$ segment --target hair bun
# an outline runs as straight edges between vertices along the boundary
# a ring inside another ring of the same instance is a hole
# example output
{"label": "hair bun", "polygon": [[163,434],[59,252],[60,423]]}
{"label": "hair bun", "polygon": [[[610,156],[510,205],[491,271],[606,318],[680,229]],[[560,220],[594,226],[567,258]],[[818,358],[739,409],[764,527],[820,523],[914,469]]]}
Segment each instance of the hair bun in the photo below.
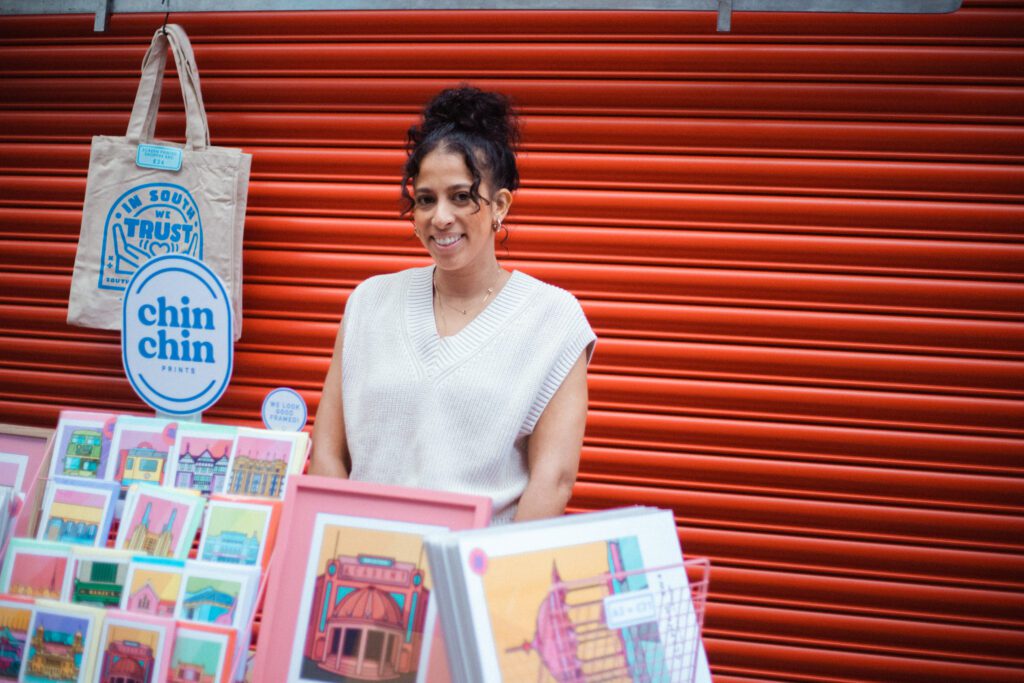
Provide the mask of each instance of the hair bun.
{"label": "hair bun", "polygon": [[472,86],[464,85],[459,87],[445,90],[438,94],[428,105],[423,114],[422,134],[426,136],[435,130],[447,127],[490,140],[501,146],[516,147],[518,142],[518,131],[512,104],[508,98],[500,93],[486,92]]}

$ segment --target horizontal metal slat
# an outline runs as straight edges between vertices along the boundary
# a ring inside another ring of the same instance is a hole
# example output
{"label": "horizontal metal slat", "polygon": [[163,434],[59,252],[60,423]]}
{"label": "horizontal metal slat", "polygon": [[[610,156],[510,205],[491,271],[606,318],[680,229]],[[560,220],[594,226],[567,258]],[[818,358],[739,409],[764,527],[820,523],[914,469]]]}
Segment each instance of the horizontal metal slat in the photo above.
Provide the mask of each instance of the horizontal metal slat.
{"label": "horizontal metal slat", "polygon": [[[175,18],[186,25],[194,41],[214,40],[239,41],[273,36],[281,40],[309,38],[392,41],[407,39],[485,41],[493,39],[494,26],[501,26],[503,38],[524,42],[542,38],[568,40],[592,39],[675,42],[683,35],[689,40],[741,42],[756,34],[760,40],[849,42],[950,43],[1019,45],[1024,21],[1015,4],[989,1],[981,7],[972,7],[969,0],[957,13],[913,15],[887,14],[839,14],[821,13],[814,15],[815,30],[807,35],[804,13],[762,12],[738,13],[730,34],[714,36],[715,14],[710,12],[674,11],[586,11],[468,11],[455,26],[445,12],[401,12],[343,11],[243,13],[232,12],[174,13]],[[94,34],[92,14],[44,17],[5,17],[0,27],[0,37],[15,44],[31,41],[54,42],[75,39],[83,43],[100,42]],[[106,42],[147,40],[163,15],[128,14],[117,16],[102,39]]]}
{"label": "horizontal metal slat", "polygon": [[902,657],[850,652],[834,649],[799,647],[707,636],[704,641],[711,660],[715,662],[716,670],[747,676],[766,676],[776,680],[815,681],[827,680],[860,681],[869,680],[899,682],[909,682],[925,680],[968,680],[980,683],[1009,683],[1019,678],[1019,667],[985,665],[911,657]]}
{"label": "horizontal metal slat", "polygon": [[586,446],[581,455],[580,481],[676,489],[804,498],[814,500],[1008,514],[1020,514],[1024,508],[1024,481],[1015,476],[988,476],[973,474],[926,471],[904,468],[895,463],[882,467],[760,458],[733,458],[696,452],[673,452]]}
{"label": "horizontal metal slat", "polygon": [[983,590],[930,585],[925,583],[879,581],[797,573],[743,569],[726,566],[714,566],[709,591],[711,601],[785,608],[826,610],[837,613],[925,620],[935,623],[960,623],[969,625],[1020,628],[1024,619],[1024,599],[1020,594],[1007,591]]}
{"label": "horizontal metal slat", "polygon": [[[1024,154],[1024,132],[1020,126],[955,124],[750,120],[616,116],[549,116],[528,114],[523,117],[524,150],[612,152],[749,155],[962,161],[1020,160]],[[414,114],[294,113],[228,112],[207,112],[214,142],[220,145],[277,145],[400,148],[407,128],[415,122]],[[32,111],[0,110],[0,139],[15,141],[88,142],[93,135],[125,135],[131,103],[130,99],[117,111]],[[184,136],[184,114],[167,106],[158,119],[157,137],[180,139]]]}
{"label": "horizontal metal slat", "polygon": [[1020,476],[1024,442],[1018,439],[933,433],[765,422],[632,413],[620,413],[595,409],[588,412],[586,443],[597,446],[686,451],[776,459],[789,459],[839,464],[859,464],[882,467],[904,467],[928,471],[961,472],[975,474]]}
{"label": "horizontal metal slat", "polygon": [[[472,79],[477,86],[510,94],[530,114],[602,114],[729,116],[867,120],[1021,124],[1024,96],[1018,90],[996,86],[881,84],[767,83],[633,80],[580,80],[480,78],[463,67],[440,78],[355,79],[351,78],[286,78],[261,80],[259,102],[254,104],[250,79],[218,77],[203,78],[203,98],[209,110],[337,112],[377,111],[391,113],[416,111],[433,94],[457,80]],[[117,109],[134,100],[138,79],[122,77],[19,79],[0,76],[0,88],[10,96],[3,108],[44,108],[58,105],[74,109]],[[176,101],[177,83],[165,82],[164,93],[167,102]]]}
{"label": "horizontal metal slat", "polygon": [[814,646],[860,653],[921,657],[937,660],[1010,667],[1024,667],[1024,634],[1019,630],[930,623],[921,621],[831,614],[823,611],[791,610],[713,602],[708,607],[703,630],[710,637],[723,637],[797,646]]}
{"label": "horizontal metal slat", "polygon": [[[529,188],[548,188],[740,193],[781,195],[786,194],[887,198],[986,201],[1015,201],[1024,182],[1024,173],[1018,165],[910,163],[717,157],[590,154],[583,155],[535,152],[523,156],[520,168]],[[287,180],[365,183],[397,183],[406,154],[398,150],[250,147],[245,150],[253,154],[252,180]],[[0,143],[0,173],[31,175],[86,175],[89,159],[89,146],[60,144],[36,145]]]}
{"label": "horizontal metal slat", "polygon": [[[533,224],[512,226],[507,240],[503,239],[498,249],[499,258],[589,262],[831,272],[854,274],[1013,280],[1024,279],[1020,266],[1024,261],[1024,245],[973,241],[845,237],[751,233],[727,233],[685,229],[605,228]],[[355,252],[421,256],[424,252],[421,244],[412,234],[407,220],[372,220],[254,215],[246,219],[245,244],[248,249],[305,250],[324,252]],[[0,239],[44,239],[78,241],[82,213],[71,209],[0,208]]]}
{"label": "horizontal metal slat", "polygon": [[[882,277],[866,277],[730,270],[623,266],[511,261],[506,263],[584,297],[626,301],[724,305],[751,307],[764,306],[814,310],[1002,318],[1008,320],[1024,319],[1024,284]],[[253,251],[245,254],[246,281],[254,283],[303,282],[313,285],[354,286],[375,272],[389,272],[419,264],[423,259],[300,252],[273,252]],[[0,266],[9,271],[30,271],[53,274],[68,272],[73,265],[77,244],[9,241],[10,251],[0,255]]]}
{"label": "horizontal metal slat", "polygon": [[599,409],[786,422],[794,422],[890,429],[920,430],[1013,437],[1024,437],[1024,405],[1023,401],[875,391],[861,391],[733,382],[609,375],[592,372],[589,376],[591,406]]}
{"label": "horizontal metal slat", "polygon": [[682,526],[694,523],[707,527],[781,534],[816,536],[836,539],[990,552],[1020,553],[1024,546],[1024,516],[986,514],[889,506],[803,500],[778,496],[761,496],[616,485],[578,481],[573,490],[573,504],[592,509],[613,508],[642,502],[664,509],[673,509]]}
{"label": "horizontal metal slat", "polygon": [[[588,43],[583,39],[570,43],[514,43],[499,35],[491,35],[492,42],[362,42],[305,42],[198,44],[195,49],[197,65],[205,77],[249,75],[256,69],[263,77],[298,76],[433,76],[450,72],[454,66],[470,64],[477,77],[543,77],[626,78],[786,80],[816,80],[876,82],[1003,84],[1024,84],[1014,52],[990,47],[886,46],[853,46],[824,54],[819,46],[746,44],[740,45]],[[0,73],[22,76],[81,75],[112,77],[137,74],[146,45],[107,45],[101,49],[87,45],[45,46],[0,46]]]}
{"label": "horizontal metal slat", "polygon": [[[986,321],[859,315],[754,309],[613,302],[583,300],[584,312],[600,337],[632,337],[644,339],[709,342],[764,346],[914,353],[1014,360],[1024,356],[1024,343],[1017,323]],[[246,284],[244,290],[246,320],[258,317],[338,323],[350,289],[331,286],[299,286],[283,284]],[[54,315],[65,316],[71,275],[0,272],[0,305],[51,305],[61,309]]]}

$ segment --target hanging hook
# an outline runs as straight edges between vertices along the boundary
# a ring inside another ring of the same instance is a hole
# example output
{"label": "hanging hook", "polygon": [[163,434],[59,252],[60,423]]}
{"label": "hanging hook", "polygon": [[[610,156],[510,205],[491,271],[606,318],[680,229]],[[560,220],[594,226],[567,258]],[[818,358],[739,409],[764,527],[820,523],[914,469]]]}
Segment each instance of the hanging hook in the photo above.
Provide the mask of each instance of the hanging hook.
{"label": "hanging hook", "polygon": [[166,38],[167,32],[166,27],[168,22],[170,11],[170,0],[161,0],[161,4],[166,4],[168,9],[165,15],[161,31]]}

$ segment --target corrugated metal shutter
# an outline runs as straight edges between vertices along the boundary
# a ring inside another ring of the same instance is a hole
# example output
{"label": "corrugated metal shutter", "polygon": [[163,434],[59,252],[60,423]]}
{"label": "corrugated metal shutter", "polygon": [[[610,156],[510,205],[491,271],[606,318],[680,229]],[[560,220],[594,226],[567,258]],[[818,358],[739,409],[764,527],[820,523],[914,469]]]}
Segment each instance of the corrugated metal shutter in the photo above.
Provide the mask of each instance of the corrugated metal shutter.
{"label": "corrugated metal shutter", "polygon": [[[255,421],[262,394],[275,385],[295,386],[315,405],[339,315],[350,288],[369,275],[425,262],[396,206],[402,134],[420,104],[440,87],[466,80],[513,94],[525,110],[526,154],[506,263],[575,291],[601,338],[590,374],[591,408],[576,510],[642,502],[676,509],[686,552],[712,557],[714,568],[705,638],[718,680],[1019,680],[1024,663],[1024,206],[1024,3],[975,1],[951,16],[737,14],[732,34],[717,35],[712,14],[567,12],[232,14],[172,15],[194,38],[215,144],[241,145],[255,154],[245,244],[245,324],[234,382],[208,419]],[[59,406],[139,408],[120,371],[116,337],[63,324],[91,134],[124,132],[145,44],[162,16],[114,16],[109,34],[93,35],[91,16],[0,19],[0,414],[4,421],[52,426]],[[161,121],[162,135],[181,135],[181,107]],[[177,101],[171,80],[163,101]]]}

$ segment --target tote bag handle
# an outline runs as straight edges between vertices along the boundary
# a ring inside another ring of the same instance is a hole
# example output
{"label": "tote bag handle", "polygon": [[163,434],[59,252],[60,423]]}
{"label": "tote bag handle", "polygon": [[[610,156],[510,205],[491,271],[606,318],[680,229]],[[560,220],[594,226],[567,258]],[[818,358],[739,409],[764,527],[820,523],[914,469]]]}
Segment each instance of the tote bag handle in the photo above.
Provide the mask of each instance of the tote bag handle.
{"label": "tote bag handle", "polygon": [[199,82],[199,78],[191,45],[183,29],[175,24],[168,24],[155,32],[150,46],[142,62],[142,72],[126,136],[132,143],[147,142],[154,136],[169,45],[173,53],[186,111],[186,149],[202,150],[209,146],[209,128]]}

